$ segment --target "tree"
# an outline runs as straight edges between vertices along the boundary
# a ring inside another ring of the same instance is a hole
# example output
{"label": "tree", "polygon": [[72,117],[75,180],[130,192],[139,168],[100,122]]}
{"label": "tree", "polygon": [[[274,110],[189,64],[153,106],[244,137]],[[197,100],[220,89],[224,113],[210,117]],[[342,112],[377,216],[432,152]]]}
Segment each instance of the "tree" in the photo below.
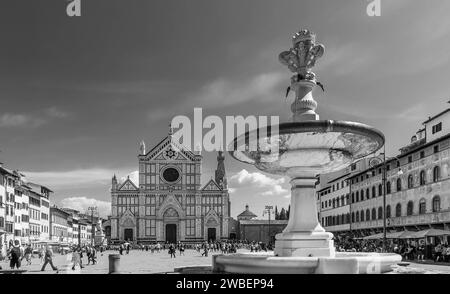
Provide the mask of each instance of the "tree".
{"label": "tree", "polygon": [[286,220],[287,218],[286,211],[283,207],[280,213],[279,219],[282,220]]}
{"label": "tree", "polygon": [[279,218],[279,213],[276,205],[275,210],[275,220],[278,220]]}

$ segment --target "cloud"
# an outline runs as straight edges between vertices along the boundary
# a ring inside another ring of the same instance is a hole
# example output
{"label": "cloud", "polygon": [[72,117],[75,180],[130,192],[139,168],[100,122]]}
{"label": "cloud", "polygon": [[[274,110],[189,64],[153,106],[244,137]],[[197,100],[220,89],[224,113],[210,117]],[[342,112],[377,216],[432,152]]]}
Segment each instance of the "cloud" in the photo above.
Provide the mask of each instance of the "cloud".
{"label": "cloud", "polygon": [[45,120],[28,115],[24,114],[19,114],[5,113],[0,116],[0,127],[30,127],[32,128],[40,126],[45,123]]}
{"label": "cloud", "polygon": [[286,72],[270,72],[268,73],[261,73],[249,79],[231,80],[222,78],[213,81],[201,88],[199,92],[193,95],[195,104],[198,105],[207,105],[211,107],[223,107],[250,101],[256,99],[260,102],[267,102],[272,101],[277,92],[277,90],[282,83],[286,83]]}
{"label": "cloud", "polygon": [[81,197],[68,197],[60,201],[61,205],[65,208],[69,208],[77,210],[81,212],[87,212],[89,207],[97,207],[98,212],[100,216],[105,218],[109,215],[111,215],[111,204],[110,202],[98,200],[93,198]]}
{"label": "cloud", "polygon": [[267,73],[261,73],[256,75],[251,78],[232,80],[234,79],[221,78],[211,81],[192,93],[188,94],[186,98],[176,103],[168,109],[167,106],[165,108],[157,107],[148,112],[148,118],[152,121],[156,121],[177,115],[185,114],[187,109],[193,109],[193,107],[207,105],[207,107],[212,109],[228,107],[258,99],[258,103],[270,102],[274,101],[274,97],[280,96],[280,88],[284,89],[288,80],[286,72],[269,72]]}
{"label": "cloud", "polygon": [[139,186],[139,171],[136,170],[128,174],[124,177],[121,177],[120,181],[121,183],[125,182],[128,176],[132,182],[137,186]]}
{"label": "cloud", "polygon": [[[280,186],[286,182],[284,178],[275,179],[258,172],[250,173],[244,169],[234,175],[230,179],[230,184],[236,187],[234,191],[238,188],[251,188],[255,190],[254,193],[259,193],[263,196],[277,196],[282,195],[288,193],[288,190]],[[260,192],[256,190],[265,190]]]}
{"label": "cloud", "polygon": [[51,119],[63,119],[69,117],[69,113],[66,112],[56,107],[51,107],[46,109],[45,109],[38,114],[9,113],[5,113],[0,116],[0,127],[23,127],[34,128],[39,127],[47,123]]}
{"label": "cloud", "polygon": [[106,184],[110,183],[112,177],[114,173],[114,171],[106,169],[95,168],[93,169],[80,169],[65,171],[48,171],[40,172],[22,171],[25,175],[27,180],[39,183],[54,189],[63,188],[74,187],[86,185],[91,185]]}
{"label": "cloud", "polygon": [[69,117],[70,115],[69,113],[62,110],[54,106],[53,107],[47,108],[44,112],[47,116],[52,118],[63,119]]}
{"label": "cloud", "polygon": [[275,179],[267,176],[261,173],[257,172],[250,173],[246,169],[242,169],[241,171],[235,174],[230,178],[230,182],[236,184],[240,186],[251,185],[256,185],[262,187],[277,185],[284,183],[284,178]]}
{"label": "cloud", "polygon": [[274,185],[271,190],[266,191],[262,193],[262,196],[276,196],[280,195],[285,194],[289,191],[288,190],[283,188],[279,185]]}

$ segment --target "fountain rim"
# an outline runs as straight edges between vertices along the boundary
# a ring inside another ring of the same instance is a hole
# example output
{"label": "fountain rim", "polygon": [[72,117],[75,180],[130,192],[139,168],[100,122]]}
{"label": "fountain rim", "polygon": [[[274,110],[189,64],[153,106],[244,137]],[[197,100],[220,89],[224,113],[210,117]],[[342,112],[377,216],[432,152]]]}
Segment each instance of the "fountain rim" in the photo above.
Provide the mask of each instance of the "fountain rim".
{"label": "fountain rim", "polygon": [[[278,125],[279,128],[278,135],[284,135],[296,133],[321,132],[343,132],[357,134],[366,136],[372,139],[378,143],[378,148],[369,153],[363,157],[367,156],[374,153],[385,145],[385,136],[381,131],[371,126],[357,122],[333,120],[310,120],[312,121],[290,122],[285,122]],[[248,131],[241,135],[234,138],[232,142],[228,146],[228,153],[235,159],[244,163],[248,163],[237,158],[234,154],[236,152],[243,152],[237,150],[237,142],[245,137],[244,143],[248,141],[251,134],[256,132],[257,138],[259,138],[258,134],[266,132],[268,137],[271,137],[270,126],[266,128],[264,127]]]}

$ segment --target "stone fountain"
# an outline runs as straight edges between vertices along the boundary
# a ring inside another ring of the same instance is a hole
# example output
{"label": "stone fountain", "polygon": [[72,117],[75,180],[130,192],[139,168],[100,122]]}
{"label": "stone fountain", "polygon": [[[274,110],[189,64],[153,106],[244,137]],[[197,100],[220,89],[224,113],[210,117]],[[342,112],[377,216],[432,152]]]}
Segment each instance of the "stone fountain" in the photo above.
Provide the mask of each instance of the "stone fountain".
{"label": "stone fountain", "polygon": [[[372,127],[359,123],[343,121],[321,120],[316,112],[317,104],[312,95],[313,89],[319,84],[312,70],[316,62],[324,53],[325,49],[323,45],[316,43],[316,35],[308,30],[301,30],[292,37],[292,48],[279,54],[279,61],[294,73],[291,79],[290,89],[295,92],[295,99],[291,106],[293,121],[279,124],[277,133],[269,133],[264,138],[259,135],[267,133],[261,130],[250,131],[236,138],[229,146],[231,156],[242,162],[251,164],[261,171],[271,174],[291,177],[291,211],[289,221],[283,232],[276,235],[275,253],[219,255],[213,257],[213,272],[221,272],[260,274],[338,273],[342,274],[359,273],[382,273],[391,271],[391,265],[401,262],[401,256],[395,254],[359,253],[341,253],[335,251],[333,234],[325,231],[318,221],[315,193],[317,175],[343,169],[354,161],[374,153],[384,145],[384,134]],[[250,149],[251,144],[258,146],[256,151]],[[251,142],[255,137],[257,142]]]}

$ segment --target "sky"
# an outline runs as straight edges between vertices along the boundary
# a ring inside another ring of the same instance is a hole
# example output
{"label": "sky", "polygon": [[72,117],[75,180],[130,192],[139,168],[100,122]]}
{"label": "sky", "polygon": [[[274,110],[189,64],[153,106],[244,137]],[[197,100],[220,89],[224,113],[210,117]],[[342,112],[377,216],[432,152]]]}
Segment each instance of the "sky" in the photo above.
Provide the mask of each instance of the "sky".
{"label": "sky", "polygon": [[[317,41],[325,45],[325,55],[317,61],[314,71],[326,91],[315,90],[314,94],[321,118],[362,122],[378,128],[385,134],[388,155],[396,155],[399,148],[407,144],[426,118],[446,108],[450,99],[450,17],[450,1],[381,0],[381,16],[369,17],[366,12],[368,0],[276,0],[191,0],[187,1],[81,0],[81,17],[69,17],[66,13],[67,0],[1,0],[0,8],[0,162],[12,169],[20,170],[31,181],[39,182],[55,191],[52,200],[55,204],[84,210],[88,206],[97,205],[104,216],[110,208],[110,185],[112,174],[124,179],[128,174],[135,175],[139,142],[144,139],[149,149],[167,135],[169,121],[177,114],[192,117],[194,107],[203,107],[203,115],[279,115],[281,121],[289,121],[292,96],[285,100],[284,95],[291,73],[278,62],[278,53],[290,48],[292,34],[306,27],[317,34]],[[237,162],[227,154],[225,160],[232,204],[231,215],[235,217],[248,204],[253,212],[261,218],[265,204],[287,208],[290,200],[289,179],[265,174],[248,165]],[[216,154],[204,152],[202,183],[213,177],[216,164]]]}

